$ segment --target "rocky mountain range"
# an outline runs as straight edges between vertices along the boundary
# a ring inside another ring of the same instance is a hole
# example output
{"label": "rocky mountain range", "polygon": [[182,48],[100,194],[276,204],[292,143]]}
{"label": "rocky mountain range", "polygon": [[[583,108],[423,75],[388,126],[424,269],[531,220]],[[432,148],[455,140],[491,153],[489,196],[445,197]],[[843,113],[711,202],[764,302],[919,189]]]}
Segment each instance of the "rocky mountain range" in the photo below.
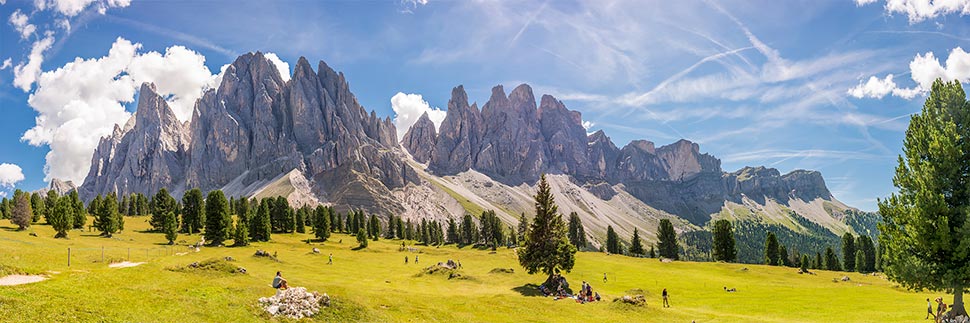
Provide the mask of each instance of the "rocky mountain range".
{"label": "rocky mountain range", "polygon": [[395,214],[410,218],[451,218],[492,208],[513,225],[521,213],[530,214],[535,183],[541,174],[548,174],[562,212],[578,212],[594,241],[600,241],[609,225],[626,237],[637,227],[649,242],[660,218],[672,219],[680,232],[700,230],[713,218],[754,219],[787,226],[795,215],[818,224],[836,234],[856,230],[844,222],[846,206],[832,196],[819,172],[798,170],[783,175],[776,169],[752,166],[733,172],[722,171],[719,159],[701,152],[698,144],[683,140],[659,147],[647,140],[635,140],[620,148],[601,130],[587,135],[581,115],[548,94],[537,101],[530,86],[521,84],[507,94],[502,86],[496,86],[482,108],[470,102],[463,86],[453,88],[445,120],[437,127],[425,114],[398,140],[392,119],[367,112],[358,102],[344,76],[321,61],[315,71],[305,58],[298,59],[290,81],[284,81],[275,66],[259,52],[242,55],[226,68],[221,84],[196,102],[191,120],[182,123],[151,84],[142,85],[135,115],[124,125],[117,125],[111,135],[102,139],[93,155],[91,169],[79,191],[84,200],[107,192],[152,194],[164,186],[177,196],[189,188],[220,189],[233,196],[286,196],[293,204],[331,204],[339,211],[359,209],[378,214]]}

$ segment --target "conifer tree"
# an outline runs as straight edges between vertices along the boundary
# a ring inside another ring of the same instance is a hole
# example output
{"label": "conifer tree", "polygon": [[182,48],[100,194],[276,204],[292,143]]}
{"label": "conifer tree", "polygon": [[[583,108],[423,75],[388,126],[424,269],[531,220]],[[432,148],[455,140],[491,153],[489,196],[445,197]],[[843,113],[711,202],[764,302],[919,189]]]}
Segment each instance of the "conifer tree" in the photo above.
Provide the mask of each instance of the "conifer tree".
{"label": "conifer tree", "polygon": [[607,252],[615,254],[622,254],[623,252],[621,243],[619,238],[612,226],[608,226],[607,231],[606,244],[606,248]]}
{"label": "conifer tree", "polygon": [[45,205],[44,200],[39,193],[33,192],[35,193],[30,194],[30,200],[32,212],[31,223],[38,223],[42,217],[46,217],[46,209]]}
{"label": "conifer tree", "polygon": [[[45,210],[53,210],[57,207],[56,205],[58,200],[60,196],[55,190],[52,189],[47,191],[44,200]],[[50,223],[50,219],[45,218],[45,222]],[[47,212],[49,213],[44,215],[49,217],[51,212]]]}
{"label": "conifer tree", "polygon": [[170,211],[166,211],[162,218],[162,232],[164,233],[169,245],[173,245],[178,235],[178,220],[174,212]]}
{"label": "conifer tree", "polygon": [[780,255],[779,244],[775,235],[773,232],[768,232],[765,241],[765,246],[764,250],[765,256],[765,264],[773,266],[779,266]]}
{"label": "conifer tree", "polygon": [[73,216],[72,225],[74,229],[83,229],[86,224],[87,220],[87,211],[84,204],[80,199],[77,190],[73,190],[68,194],[68,199],[71,205],[72,209],[71,215]]}
{"label": "conifer tree", "polygon": [[205,205],[205,212],[206,222],[204,235],[205,239],[215,246],[221,245],[227,240],[231,238],[230,231],[233,224],[229,209],[228,202],[225,197],[224,193],[220,190],[215,190],[209,192],[206,198]]}
{"label": "conifer tree", "polygon": [[[70,202],[67,198],[58,198],[55,191],[53,197],[54,203],[48,210],[47,221],[54,229],[56,232],[55,238],[67,238],[67,231],[72,228],[73,217],[72,212],[73,208]],[[49,192],[48,197],[52,196]]]}
{"label": "conifer tree", "polygon": [[586,248],[588,244],[584,228],[580,217],[576,212],[572,212],[569,214],[568,229],[568,233],[570,242],[579,249]]}
{"label": "conifer tree", "polygon": [[359,228],[356,237],[358,244],[359,242],[359,246],[358,248],[362,249],[367,247],[368,245],[368,241],[367,236],[365,230],[365,228]]}
{"label": "conifer tree", "polygon": [[179,214],[176,200],[171,196],[166,188],[161,188],[154,196],[151,202],[151,211],[152,215],[150,220],[150,224],[155,232],[162,232],[162,229],[165,215],[169,212],[175,214]]}
{"label": "conifer tree", "polygon": [[737,260],[737,251],[735,247],[735,239],[731,222],[724,219],[715,221],[712,234],[713,240],[712,253],[715,261],[734,262]]}
{"label": "conifer tree", "polygon": [[234,242],[234,246],[245,246],[249,244],[250,238],[249,229],[251,226],[250,222],[252,222],[253,212],[249,207],[249,203],[243,197],[237,202],[235,228],[233,238]]}
{"label": "conifer tree", "polygon": [[855,257],[856,253],[855,238],[851,233],[847,232],[842,236],[843,265],[845,271],[855,271]]}
{"label": "conifer tree", "polygon": [[326,241],[330,237],[331,223],[330,224],[331,215],[328,208],[322,205],[318,205],[314,212],[314,233],[315,237],[321,241]]}
{"label": "conifer tree", "polygon": [[112,235],[118,231],[118,210],[116,197],[112,193],[103,198],[99,204],[94,226],[100,231],[102,236],[108,237],[112,237]]}
{"label": "conifer tree", "polygon": [[546,283],[551,282],[554,273],[561,272],[570,272],[575,264],[575,258],[576,248],[569,242],[566,224],[559,213],[549,186],[543,173],[537,186],[537,192],[535,196],[535,207],[536,215],[528,231],[528,236],[522,248],[517,249],[519,263],[530,275],[540,272],[547,275]]}
{"label": "conifer tree", "polygon": [[638,228],[635,228],[631,242],[631,246],[629,250],[632,255],[639,256],[644,256],[644,251],[641,240],[639,235]]}
{"label": "conifer tree", "polygon": [[658,245],[657,245],[660,257],[677,260],[679,259],[679,248],[675,231],[672,222],[668,219],[661,219],[659,223],[657,236],[658,240]]}

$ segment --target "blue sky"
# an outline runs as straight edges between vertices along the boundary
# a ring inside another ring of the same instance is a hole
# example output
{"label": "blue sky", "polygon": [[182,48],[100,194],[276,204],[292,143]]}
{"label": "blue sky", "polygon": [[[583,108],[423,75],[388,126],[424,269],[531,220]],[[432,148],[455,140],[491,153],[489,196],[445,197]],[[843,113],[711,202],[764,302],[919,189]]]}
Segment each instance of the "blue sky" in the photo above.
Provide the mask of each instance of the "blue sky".
{"label": "blue sky", "polygon": [[[719,157],[726,172],[746,166],[766,165],[786,172],[796,169],[820,170],[837,199],[866,210],[875,210],[876,199],[894,192],[891,179],[909,115],[920,110],[928,81],[940,77],[970,82],[970,36],[970,1],[953,1],[945,7],[906,0],[874,1],[514,1],[276,1],[0,0],[0,64],[0,196],[14,188],[39,189],[52,177],[82,179],[87,172],[93,144],[132,111],[137,82],[154,81],[187,116],[193,96],[216,83],[221,67],[243,53],[256,50],[276,54],[286,67],[304,55],[315,65],[320,60],[345,73],[361,104],[385,117],[400,113],[399,124],[407,125],[415,113],[446,106],[452,87],[463,83],[471,100],[484,104],[492,86],[528,83],[540,94],[553,94],[574,110],[581,111],[590,131],[604,129],[619,147],[641,137],[661,145],[685,138],[699,143],[702,151]],[[392,107],[392,96],[404,92]]]}

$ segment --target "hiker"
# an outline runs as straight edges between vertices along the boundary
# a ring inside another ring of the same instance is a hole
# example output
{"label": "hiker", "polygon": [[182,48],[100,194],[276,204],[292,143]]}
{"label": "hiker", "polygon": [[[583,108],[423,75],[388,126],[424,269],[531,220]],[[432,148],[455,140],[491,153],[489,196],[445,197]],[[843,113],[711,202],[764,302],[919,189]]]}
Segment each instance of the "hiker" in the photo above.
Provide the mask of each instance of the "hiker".
{"label": "hiker", "polygon": [[936,315],[933,311],[932,306],[932,304],[929,298],[926,298],[928,308],[927,309],[927,314],[925,318],[923,319],[928,319],[931,314],[934,318],[934,320],[936,319]]}
{"label": "hiker", "polygon": [[943,315],[947,310],[948,307],[946,303],[944,302],[942,297],[939,297],[935,300],[938,302],[937,313],[935,317],[935,319],[938,323],[940,321]]}
{"label": "hiker", "polygon": [[607,273],[604,273],[603,278],[604,283],[605,283],[609,280],[607,278]]}
{"label": "hiker", "polygon": [[330,265],[334,264],[333,263],[333,256],[331,252],[329,255],[329,259],[327,264]]}
{"label": "hiker", "polygon": [[281,274],[282,273],[278,271],[272,282],[272,287],[279,290],[284,290],[288,289],[288,287],[286,279],[282,278]]}
{"label": "hiker", "polygon": [[664,288],[662,292],[663,306],[664,307],[670,307],[669,304],[668,299],[669,297],[668,292],[666,288]]}
{"label": "hiker", "polygon": [[735,292],[737,291],[736,288],[734,288],[728,289],[725,285],[724,290],[726,292]]}
{"label": "hiker", "polygon": [[408,256],[405,256],[405,264],[408,264]]}
{"label": "hiker", "polygon": [[417,265],[418,261],[418,255],[415,255],[415,262]]}

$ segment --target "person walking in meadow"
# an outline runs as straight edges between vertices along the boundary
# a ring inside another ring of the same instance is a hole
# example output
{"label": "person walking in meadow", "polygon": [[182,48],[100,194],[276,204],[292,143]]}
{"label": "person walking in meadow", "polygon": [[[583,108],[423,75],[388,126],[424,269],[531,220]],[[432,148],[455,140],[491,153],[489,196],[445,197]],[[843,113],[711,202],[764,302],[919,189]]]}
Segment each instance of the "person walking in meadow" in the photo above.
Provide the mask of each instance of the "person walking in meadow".
{"label": "person walking in meadow", "polygon": [[669,296],[668,292],[666,288],[664,288],[662,292],[663,306],[664,307],[668,307],[669,309],[669,302],[668,300]]}
{"label": "person walking in meadow", "polygon": [[415,262],[417,265],[418,261],[418,255],[416,255],[415,258]]}
{"label": "person walking in meadow", "polygon": [[927,314],[925,318],[926,319],[928,319],[931,315],[935,318],[934,319],[936,318],[936,314],[934,312],[932,308],[932,304],[929,298],[926,298],[927,304]]}
{"label": "person walking in meadow", "polygon": [[333,263],[333,256],[331,252],[329,255],[329,259],[327,264],[330,265],[334,264]]}
{"label": "person walking in meadow", "polygon": [[608,273],[604,273],[603,278],[604,283],[606,283],[608,281],[607,274]]}
{"label": "person walking in meadow", "polygon": [[405,256],[405,264],[409,264],[408,263],[409,259],[408,261],[408,256]]}

